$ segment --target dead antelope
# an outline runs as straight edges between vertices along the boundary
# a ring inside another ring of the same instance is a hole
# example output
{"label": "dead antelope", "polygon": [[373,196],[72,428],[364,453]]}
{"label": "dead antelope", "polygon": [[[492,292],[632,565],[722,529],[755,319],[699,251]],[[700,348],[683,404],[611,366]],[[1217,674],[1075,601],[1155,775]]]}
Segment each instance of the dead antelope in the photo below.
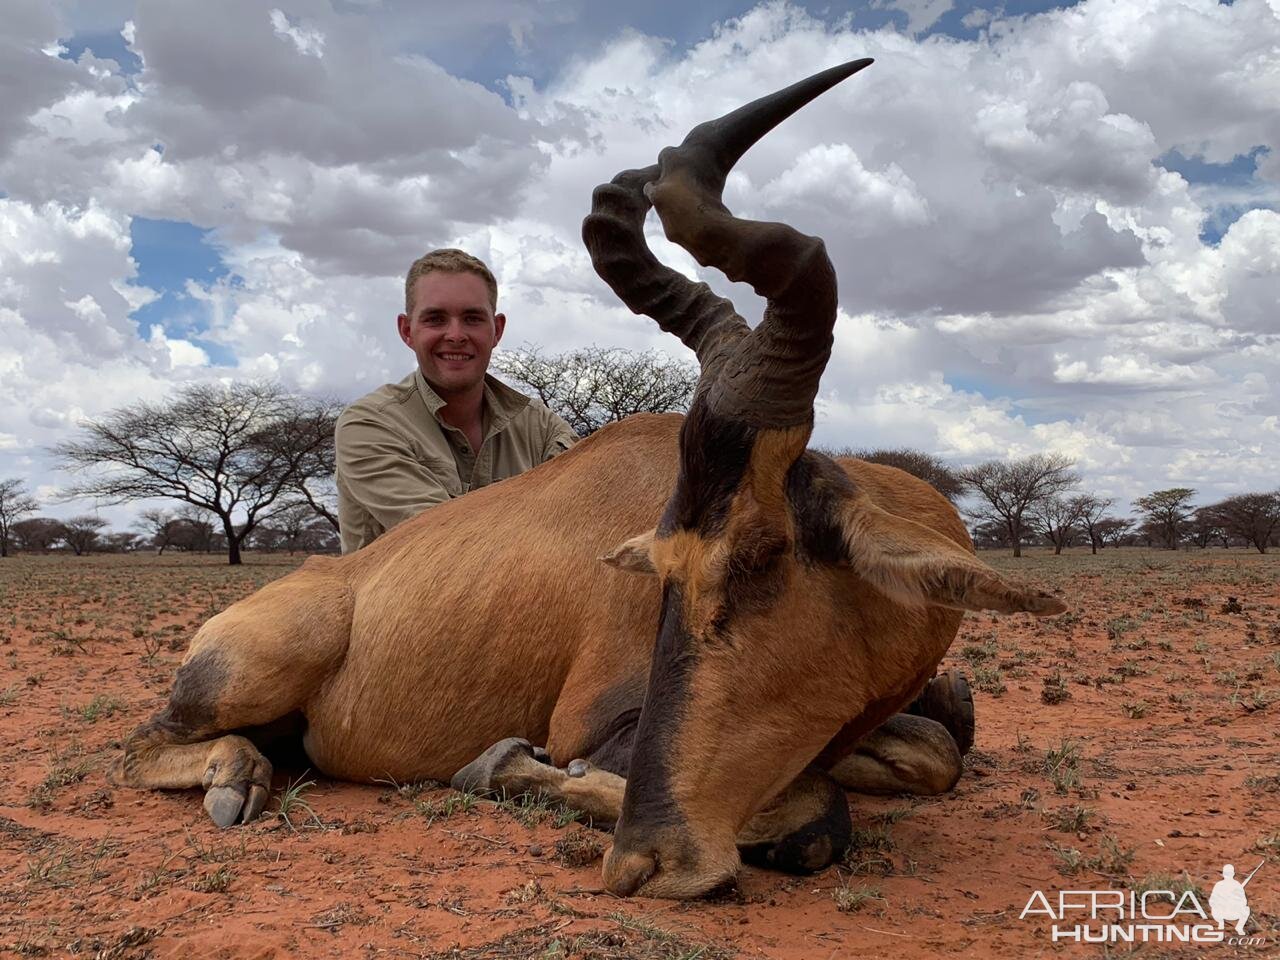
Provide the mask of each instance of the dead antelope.
{"label": "dead antelope", "polygon": [[[543,467],[432,509],[347,558],[317,558],[204,623],[178,671],[167,707],[129,736],[115,777],[139,788],[205,788],[205,809],[221,827],[259,816],[267,799],[272,767],[253,742],[260,729],[290,715],[305,719],[304,747],[315,766],[330,776],[360,781],[442,778],[471,789],[544,792],[616,829],[602,872],[611,891],[673,897],[695,897],[733,876],[742,856],[791,870],[818,869],[840,855],[849,838],[848,804],[837,782],[854,789],[936,792],[952,786],[961,758],[951,733],[926,717],[898,714],[927,686],[968,608],[1057,614],[1061,602],[1007,582],[976,558],[955,508],[925,484],[898,470],[806,452],[820,376],[829,357],[837,303],[835,274],[821,242],[783,224],[737,220],[720,201],[726,175],[750,145],[811,99],[870,63],[862,60],[828,70],[694,129],[680,146],[596,189],[582,232],[597,271],[633,311],[647,314],[697,353],[702,375],[688,416],[638,416],[603,430]],[[726,300],[658,263],[646,246],[642,225],[652,204],[671,240],[768,299],[764,320],[752,330]]]}

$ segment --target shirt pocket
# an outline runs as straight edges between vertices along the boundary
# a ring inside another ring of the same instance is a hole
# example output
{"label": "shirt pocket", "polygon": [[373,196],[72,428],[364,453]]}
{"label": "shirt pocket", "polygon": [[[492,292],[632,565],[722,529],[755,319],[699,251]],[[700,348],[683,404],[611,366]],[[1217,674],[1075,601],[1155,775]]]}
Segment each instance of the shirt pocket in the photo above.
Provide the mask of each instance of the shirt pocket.
{"label": "shirt pocket", "polygon": [[425,471],[443,487],[451,499],[461,496],[465,491],[459,475],[456,463],[433,454],[419,451],[416,458]]}

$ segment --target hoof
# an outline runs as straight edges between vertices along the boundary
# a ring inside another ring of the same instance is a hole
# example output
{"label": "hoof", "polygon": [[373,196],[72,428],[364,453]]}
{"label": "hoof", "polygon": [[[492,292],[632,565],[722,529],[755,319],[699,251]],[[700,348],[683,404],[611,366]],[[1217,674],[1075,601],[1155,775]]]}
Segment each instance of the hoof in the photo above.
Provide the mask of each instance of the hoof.
{"label": "hoof", "polygon": [[528,740],[521,738],[508,738],[495,743],[478,757],[455,773],[450,782],[451,788],[464,792],[489,793],[499,792],[505,786],[498,782],[502,775],[511,773],[521,761],[536,761],[535,749]]}
{"label": "hoof", "polygon": [[923,691],[905,712],[926,717],[943,725],[952,736],[962,757],[967,754],[973,745],[975,733],[975,717],[972,692],[963,673],[957,670],[951,670],[930,680]]}
{"label": "hoof", "polygon": [[203,807],[217,826],[224,829],[238,822],[246,803],[248,790],[240,786],[216,786],[208,789],[205,795]]}

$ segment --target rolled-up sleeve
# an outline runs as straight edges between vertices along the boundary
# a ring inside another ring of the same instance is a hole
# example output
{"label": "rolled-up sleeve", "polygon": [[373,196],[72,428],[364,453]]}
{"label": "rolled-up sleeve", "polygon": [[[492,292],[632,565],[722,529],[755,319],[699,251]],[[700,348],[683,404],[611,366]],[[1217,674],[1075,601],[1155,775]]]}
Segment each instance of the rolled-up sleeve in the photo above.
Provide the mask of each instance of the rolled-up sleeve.
{"label": "rolled-up sleeve", "polygon": [[450,493],[430,465],[419,461],[411,445],[392,428],[360,414],[350,415],[350,411],[339,418],[335,432],[336,471],[339,482],[347,496],[371,516],[384,531],[432,506],[450,499]]}
{"label": "rolled-up sleeve", "polygon": [[541,462],[545,462],[560,453],[571,447],[578,438],[571,426],[559,416],[548,410],[547,415],[547,428],[543,451],[541,457]]}

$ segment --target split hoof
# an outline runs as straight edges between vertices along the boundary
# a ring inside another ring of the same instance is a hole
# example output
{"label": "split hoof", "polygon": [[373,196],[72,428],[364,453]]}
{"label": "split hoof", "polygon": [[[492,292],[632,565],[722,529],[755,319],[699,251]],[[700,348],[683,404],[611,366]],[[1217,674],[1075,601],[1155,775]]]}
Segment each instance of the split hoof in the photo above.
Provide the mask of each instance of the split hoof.
{"label": "split hoof", "polygon": [[248,789],[238,785],[210,787],[206,792],[203,804],[205,810],[217,826],[225,829],[240,821],[242,812],[246,810],[246,803],[248,796]]}
{"label": "split hoof", "polygon": [[931,719],[943,725],[951,735],[962,757],[967,755],[973,744],[975,735],[975,717],[972,691],[963,673],[957,670],[951,670],[930,680],[920,695],[905,711]]}
{"label": "split hoof", "polygon": [[505,775],[509,776],[522,761],[537,762],[535,749],[529,741],[523,738],[507,738],[494,744],[474,760],[455,773],[450,782],[452,788],[462,792],[485,793],[498,793],[507,785],[498,781]]}

